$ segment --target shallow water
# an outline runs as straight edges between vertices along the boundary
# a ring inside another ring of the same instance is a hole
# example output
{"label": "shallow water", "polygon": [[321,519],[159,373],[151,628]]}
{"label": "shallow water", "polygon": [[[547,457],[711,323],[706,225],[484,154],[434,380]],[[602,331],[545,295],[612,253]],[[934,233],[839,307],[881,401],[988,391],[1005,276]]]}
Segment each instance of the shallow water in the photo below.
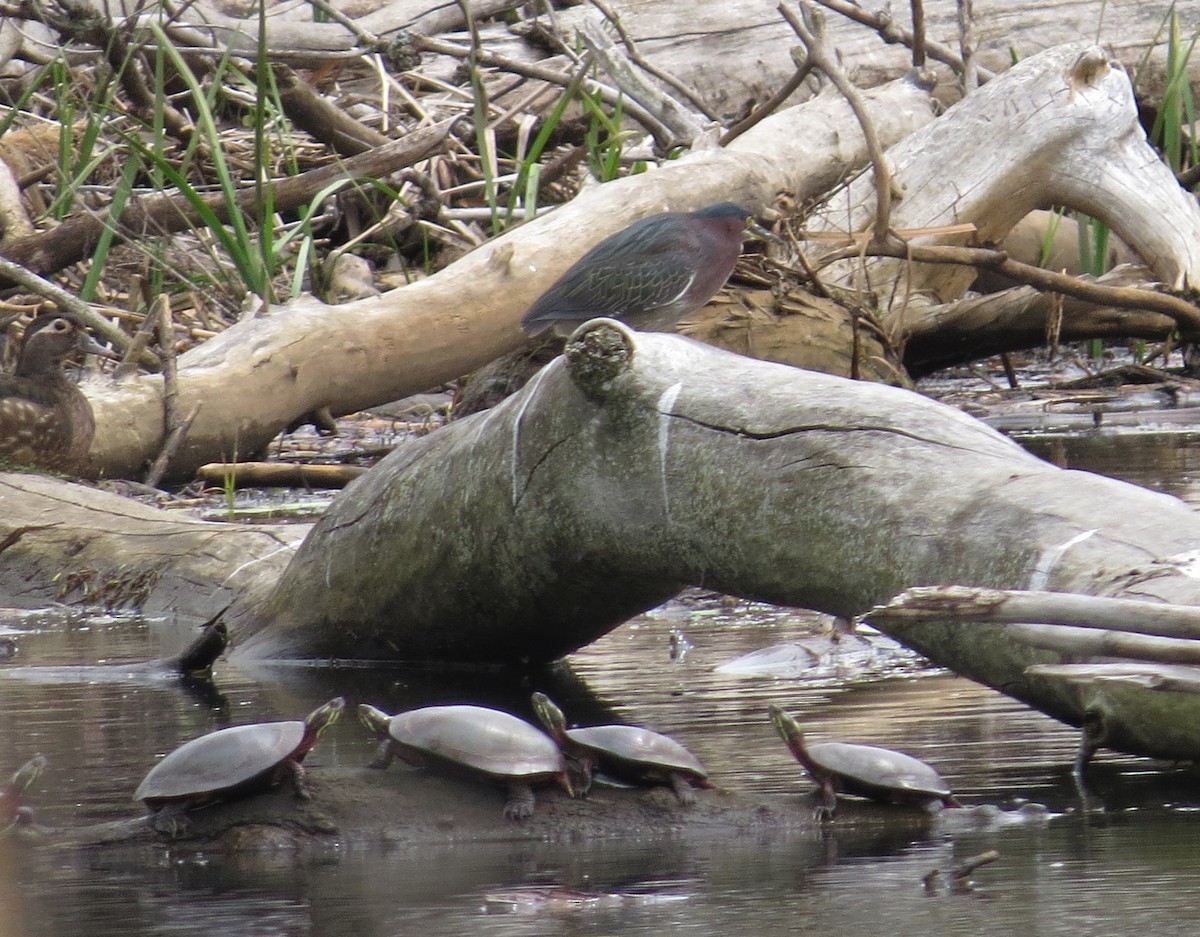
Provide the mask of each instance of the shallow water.
{"label": "shallow water", "polygon": [[[993,803],[1008,810],[1029,801],[1047,805],[1050,820],[986,831],[846,832],[835,824],[818,834],[766,833],[721,838],[631,836],[619,842],[511,843],[379,850],[343,843],[298,863],[291,855],[213,855],[135,850],[0,850],[0,937],[51,934],[431,935],[637,935],[663,932],[856,935],[888,931],[903,934],[1190,934],[1200,891],[1200,774],[1144,760],[1102,752],[1088,780],[1104,812],[1084,813],[1068,772],[1077,741],[1074,731],[975,684],[931,668],[885,639],[830,646],[814,616],[692,593],[616,631],[530,683],[498,677],[368,670],[246,672],[222,662],[213,695],[197,696],[174,681],[82,665],[139,661],[173,649],[178,627],[136,619],[0,613],[0,635],[16,642],[17,654],[0,667],[0,774],[41,750],[51,764],[29,795],[43,824],[62,826],[135,815],[132,791],[156,758],[182,741],[225,724],[299,716],[339,692],[390,709],[461,699],[521,711],[535,686],[555,695],[573,722],[632,720],[670,733],[696,752],[720,786],[749,791],[794,792],[808,786],[766,719],[766,703],[777,700],[803,720],[812,739],[837,738],[901,748],[936,765],[966,803]],[[1022,440],[1052,461],[1109,472],[1200,503],[1200,436],[1138,434],[1120,437],[1089,435]],[[375,746],[352,719],[344,719],[313,749],[310,765],[361,765]],[[976,888],[966,894],[927,894],[921,878],[991,848],[1001,857],[975,874]],[[758,675],[722,665],[766,646],[786,645]],[[802,663],[781,672],[780,657]]]}

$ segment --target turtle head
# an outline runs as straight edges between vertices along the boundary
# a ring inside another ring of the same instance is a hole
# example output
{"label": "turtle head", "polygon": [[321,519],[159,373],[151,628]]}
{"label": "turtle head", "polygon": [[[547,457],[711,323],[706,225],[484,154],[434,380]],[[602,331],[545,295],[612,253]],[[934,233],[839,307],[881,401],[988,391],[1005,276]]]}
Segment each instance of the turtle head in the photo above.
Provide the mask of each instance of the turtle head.
{"label": "turtle head", "polygon": [[358,706],[357,712],[360,723],[376,736],[384,737],[388,735],[391,718],[389,714],[369,704],[363,703]]}
{"label": "turtle head", "polygon": [[585,748],[572,740],[567,733],[567,727],[564,713],[545,693],[535,692],[532,696],[533,707],[544,727],[559,746],[563,753],[571,796],[585,796],[591,786],[593,768],[592,759]]}
{"label": "turtle head", "polygon": [[43,755],[37,754],[14,772],[9,783],[9,791],[17,795],[22,793],[35,782],[45,769],[47,761]]}
{"label": "turtle head", "polygon": [[771,721],[794,755],[798,760],[807,761],[807,756],[803,733],[797,721],[789,714],[776,704],[770,704],[769,709]]}
{"label": "turtle head", "polygon": [[345,697],[338,697],[331,700],[314,710],[305,720],[306,729],[318,738],[331,726],[337,721],[345,707]]}
{"label": "turtle head", "polygon": [[547,695],[541,692],[535,692],[532,696],[533,707],[539,719],[548,732],[560,743],[566,738],[566,721],[564,713]]}

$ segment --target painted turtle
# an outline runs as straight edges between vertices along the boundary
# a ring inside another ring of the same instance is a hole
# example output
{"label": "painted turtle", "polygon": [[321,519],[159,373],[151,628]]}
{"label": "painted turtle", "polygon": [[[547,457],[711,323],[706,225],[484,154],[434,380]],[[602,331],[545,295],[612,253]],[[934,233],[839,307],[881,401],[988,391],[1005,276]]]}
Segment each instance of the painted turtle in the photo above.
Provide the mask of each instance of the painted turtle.
{"label": "painted turtle", "polygon": [[769,707],[772,721],[794,756],[818,785],[822,794],[821,814],[832,817],[838,792],[886,803],[899,804],[958,806],[958,802],[941,776],[929,765],[908,755],[879,747],[838,742],[827,742],[807,745],[797,720],[775,705]]}
{"label": "painted turtle", "polygon": [[32,823],[33,812],[30,808],[22,804],[22,798],[28,787],[34,783],[46,767],[46,760],[43,755],[37,754],[15,771],[7,784],[0,788],[0,837],[9,832],[15,825]]}
{"label": "painted turtle", "polygon": [[562,711],[544,693],[536,692],[532,698],[534,708],[542,722],[568,758],[578,764],[583,777],[581,788],[584,794],[590,787],[593,770],[597,769],[617,779],[637,784],[671,786],[681,804],[693,804],[697,798],[692,788],[713,788],[705,769],[694,755],[672,738],[645,728],[626,725],[607,725],[568,729]]}
{"label": "painted turtle", "polygon": [[180,811],[219,800],[227,800],[268,789],[290,778],[298,798],[308,799],[311,795],[304,781],[302,761],[326,729],[336,721],[345,706],[345,699],[338,697],[317,708],[304,720],[249,724],[221,729],[192,740],[171,752],[150,770],[137,789],[133,799],[143,800],[153,813],[170,814],[172,831]]}
{"label": "painted turtle", "polygon": [[422,765],[432,762],[453,767],[463,767],[503,783],[509,791],[503,814],[509,819],[522,820],[532,815],[535,805],[533,785],[557,782],[571,795],[572,790],[564,759],[555,742],[531,724],[506,712],[473,705],[449,705],[420,708],[392,716],[368,704],[360,704],[358,711],[361,722],[382,740],[376,756],[369,767],[385,769],[396,755],[411,764]]}

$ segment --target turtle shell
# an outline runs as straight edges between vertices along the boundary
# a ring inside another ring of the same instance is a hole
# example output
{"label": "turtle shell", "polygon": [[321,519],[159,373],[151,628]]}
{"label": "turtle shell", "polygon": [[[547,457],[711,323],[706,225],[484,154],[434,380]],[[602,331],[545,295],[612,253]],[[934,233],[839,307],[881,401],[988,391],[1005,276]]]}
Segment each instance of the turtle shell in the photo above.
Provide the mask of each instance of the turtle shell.
{"label": "turtle shell", "polygon": [[[824,742],[807,745],[807,750],[814,767],[832,776],[837,789],[846,793],[891,803],[916,803],[934,800],[945,800],[953,796],[950,788],[934,768],[922,761],[906,754],[874,746],[837,742]],[[814,777],[819,783],[824,778]]]}
{"label": "turtle shell", "polygon": [[500,778],[533,778],[561,774],[564,770],[563,758],[556,743],[547,735],[524,720],[502,711],[471,705],[446,705],[420,708],[394,715],[389,722],[389,735],[400,748],[413,750],[419,755],[429,755]]}
{"label": "turtle shell", "polygon": [[606,768],[614,771],[616,761],[630,769],[678,771],[701,779],[707,778],[707,772],[695,756],[674,739],[660,733],[640,727],[625,725],[602,725],[567,730],[566,735],[574,742],[598,754]]}
{"label": "turtle shell", "polygon": [[151,769],[137,789],[134,798],[153,805],[206,799],[251,782],[280,765],[297,750],[305,736],[306,724],[299,720],[235,726],[219,730],[189,741],[170,753]]}

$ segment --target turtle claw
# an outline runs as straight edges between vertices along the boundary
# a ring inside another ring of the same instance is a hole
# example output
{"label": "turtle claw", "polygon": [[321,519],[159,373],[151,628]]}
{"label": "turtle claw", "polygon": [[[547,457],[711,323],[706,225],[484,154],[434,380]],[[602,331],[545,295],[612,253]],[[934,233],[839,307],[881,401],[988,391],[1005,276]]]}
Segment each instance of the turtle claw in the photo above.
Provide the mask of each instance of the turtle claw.
{"label": "turtle claw", "polygon": [[519,822],[528,819],[533,815],[535,807],[535,798],[531,787],[525,785],[511,784],[509,788],[509,797],[504,808],[504,815],[507,819]]}
{"label": "turtle claw", "polygon": [[192,825],[190,819],[186,816],[183,809],[169,805],[148,817],[151,829],[170,840],[175,840],[183,837],[191,833]]}

